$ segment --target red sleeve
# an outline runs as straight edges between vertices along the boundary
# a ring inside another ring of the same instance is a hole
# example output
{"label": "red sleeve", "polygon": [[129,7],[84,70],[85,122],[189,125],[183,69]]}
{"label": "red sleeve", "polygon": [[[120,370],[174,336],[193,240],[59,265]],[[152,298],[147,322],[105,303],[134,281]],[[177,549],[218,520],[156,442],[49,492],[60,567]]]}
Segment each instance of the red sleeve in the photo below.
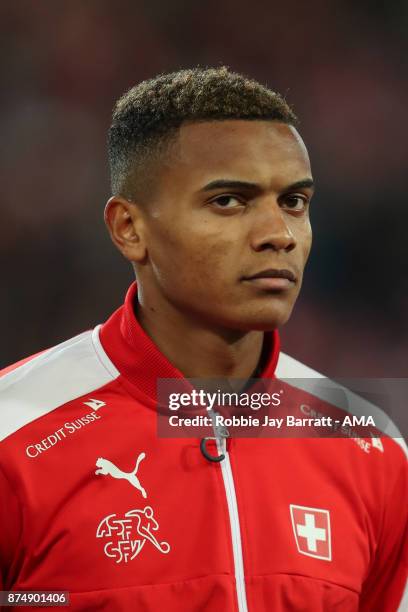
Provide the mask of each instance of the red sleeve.
{"label": "red sleeve", "polygon": [[384,512],[383,526],[376,553],[370,572],[364,584],[360,602],[360,612],[395,612],[399,610],[407,583],[408,573],[408,466],[405,456],[402,461],[398,461],[398,468],[394,466],[389,476],[392,483]]}
{"label": "red sleeve", "polygon": [[0,590],[10,590],[15,576],[13,576],[14,565],[14,561],[18,552],[18,543],[20,539],[21,527],[21,510],[17,497],[5,475],[0,464],[0,567]]}

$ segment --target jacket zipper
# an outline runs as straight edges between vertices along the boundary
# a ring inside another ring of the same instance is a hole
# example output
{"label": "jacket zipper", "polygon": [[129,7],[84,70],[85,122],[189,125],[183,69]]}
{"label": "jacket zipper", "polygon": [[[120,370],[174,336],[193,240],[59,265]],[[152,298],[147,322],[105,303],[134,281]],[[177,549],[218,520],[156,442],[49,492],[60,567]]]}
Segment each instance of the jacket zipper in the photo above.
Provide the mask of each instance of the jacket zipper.
{"label": "jacket zipper", "polygon": [[241,535],[239,518],[236,495],[233,476],[229,456],[227,449],[226,438],[230,435],[224,427],[222,431],[215,429],[217,449],[220,454],[224,454],[225,458],[220,462],[222,474],[226,495],[230,522],[235,573],[238,607],[239,612],[248,612],[245,584]]}

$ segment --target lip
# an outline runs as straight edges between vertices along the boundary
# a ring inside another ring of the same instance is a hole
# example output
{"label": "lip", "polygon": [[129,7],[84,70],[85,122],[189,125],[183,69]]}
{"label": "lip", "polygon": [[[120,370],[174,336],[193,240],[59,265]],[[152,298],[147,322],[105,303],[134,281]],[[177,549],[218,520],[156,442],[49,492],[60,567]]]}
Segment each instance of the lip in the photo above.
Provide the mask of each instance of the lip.
{"label": "lip", "polygon": [[296,276],[290,269],[266,269],[250,276],[245,276],[242,280],[246,281],[262,289],[277,290],[282,290],[291,288],[296,282]]}

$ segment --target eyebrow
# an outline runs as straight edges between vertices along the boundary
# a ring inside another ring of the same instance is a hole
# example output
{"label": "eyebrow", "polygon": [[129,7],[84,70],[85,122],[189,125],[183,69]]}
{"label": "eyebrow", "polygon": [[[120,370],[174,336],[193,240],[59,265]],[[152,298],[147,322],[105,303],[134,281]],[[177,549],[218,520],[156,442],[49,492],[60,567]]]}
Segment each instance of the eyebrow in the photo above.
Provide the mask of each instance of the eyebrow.
{"label": "eyebrow", "polygon": [[314,189],[315,185],[313,179],[309,178],[305,178],[290,185],[285,189],[288,190],[292,190],[305,188]]}
{"label": "eyebrow", "polygon": [[212,181],[203,187],[202,191],[209,191],[222,188],[235,188],[252,189],[256,189],[260,187],[254,183],[237,180],[219,179]]}
{"label": "eyebrow", "polygon": [[[202,191],[209,191],[217,189],[225,189],[223,188],[232,189],[259,190],[259,185],[255,183],[237,180],[223,179],[219,179],[212,181],[203,187]],[[307,188],[314,189],[314,181],[310,178],[306,178],[291,184],[284,189],[284,191],[290,191],[296,189]]]}

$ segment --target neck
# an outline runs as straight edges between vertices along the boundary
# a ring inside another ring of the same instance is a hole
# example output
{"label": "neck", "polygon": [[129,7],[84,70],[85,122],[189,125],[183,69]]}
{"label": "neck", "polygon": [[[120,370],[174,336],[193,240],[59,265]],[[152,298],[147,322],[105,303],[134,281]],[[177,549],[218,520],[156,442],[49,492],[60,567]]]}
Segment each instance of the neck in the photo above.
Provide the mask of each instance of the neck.
{"label": "neck", "polygon": [[237,378],[246,379],[252,377],[260,362],[262,351],[264,335],[263,331],[252,331],[246,332],[221,328],[217,329],[184,314],[175,309],[170,303],[159,300],[154,303],[141,293],[136,308],[136,315],[141,326],[171,363],[187,378]]}

